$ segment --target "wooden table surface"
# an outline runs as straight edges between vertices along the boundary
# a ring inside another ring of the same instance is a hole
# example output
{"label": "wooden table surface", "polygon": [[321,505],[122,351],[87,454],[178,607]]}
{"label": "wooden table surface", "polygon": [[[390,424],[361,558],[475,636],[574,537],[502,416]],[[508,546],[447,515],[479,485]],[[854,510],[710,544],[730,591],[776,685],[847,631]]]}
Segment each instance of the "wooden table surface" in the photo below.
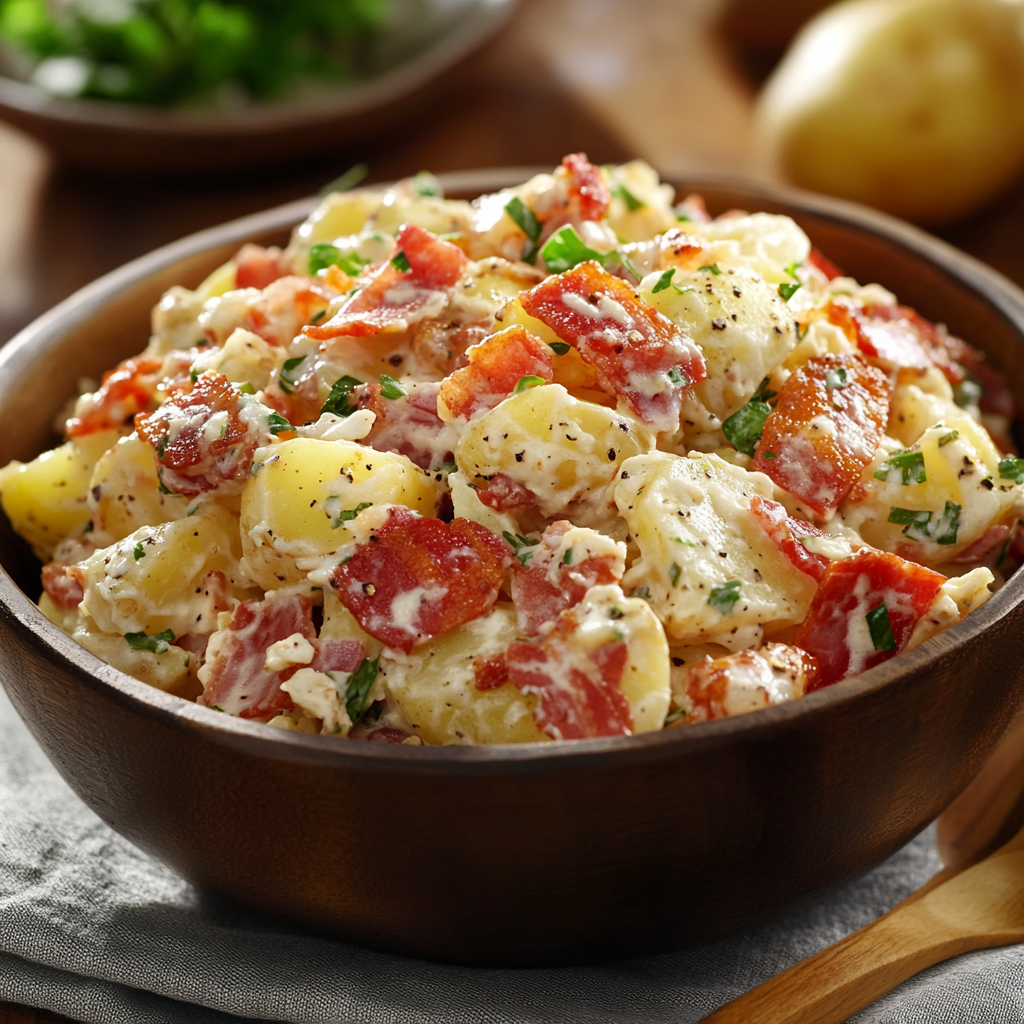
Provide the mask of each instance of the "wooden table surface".
{"label": "wooden table surface", "polygon": [[[417,121],[327,157],[262,171],[207,177],[160,179],[92,173],[58,166],[37,144],[0,125],[0,342],[56,302],[104,272],[184,234],[314,192],[356,162],[368,164],[371,181],[384,181],[426,169],[441,171],[491,166],[556,165],[564,153],[583,150],[597,163],[644,157],[664,172],[721,172],[755,177],[750,150],[750,125],[757,84],[796,27],[822,0],[792,0],[785,11],[757,0],[578,0],[522,0],[511,21],[495,39],[448,77],[443,92]],[[941,234],[1024,285],[1024,180],[987,209]],[[0,1024],[49,1024],[65,1019],[46,1012],[0,1003]]]}

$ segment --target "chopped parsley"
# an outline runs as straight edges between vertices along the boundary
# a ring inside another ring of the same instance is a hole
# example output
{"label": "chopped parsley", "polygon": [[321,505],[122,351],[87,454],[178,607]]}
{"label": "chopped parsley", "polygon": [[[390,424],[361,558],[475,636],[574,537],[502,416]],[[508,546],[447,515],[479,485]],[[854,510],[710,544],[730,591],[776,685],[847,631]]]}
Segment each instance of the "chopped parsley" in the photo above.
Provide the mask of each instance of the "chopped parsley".
{"label": "chopped parsley", "polygon": [[644,600],[648,600],[649,601],[652,595],[649,587],[645,586],[641,586],[634,591],[634,596]]}
{"label": "chopped parsley", "polygon": [[708,604],[724,616],[729,614],[740,596],[741,580],[733,580],[712,588],[708,600]]}
{"label": "chopped parsley", "polygon": [[566,225],[553,234],[545,243],[540,253],[549,271],[556,274],[566,272],[581,263],[595,260],[607,269],[619,265],[639,280],[640,276],[629,257],[618,251],[600,253],[585,244],[572,225]]}
{"label": "chopped parsley", "polygon": [[514,394],[519,394],[525,391],[546,383],[543,377],[528,375],[520,378],[516,384],[514,390]]}
{"label": "chopped parsley", "polygon": [[904,526],[902,533],[915,542],[932,541],[940,545],[951,545],[957,542],[961,506],[947,500],[941,513],[924,510],[913,510],[891,506],[887,522]]}
{"label": "chopped parsley", "polygon": [[528,538],[518,534],[513,534],[508,531],[503,531],[502,536],[512,547],[521,564],[525,567],[532,556],[535,543]]}
{"label": "chopped parsley", "polygon": [[364,658],[357,669],[350,677],[347,682],[344,699],[349,718],[353,726],[362,718],[366,711],[369,703],[369,694],[377,678],[379,661],[379,657],[372,660]]}
{"label": "chopped parsley", "polygon": [[399,250],[389,263],[401,272],[408,272],[411,268],[409,261],[403,250]]}
{"label": "chopped parsley", "polygon": [[356,277],[371,261],[354,252],[341,257],[335,261],[340,268],[350,277]]}
{"label": "chopped parsley", "polygon": [[779,284],[778,289],[779,294],[784,301],[788,302],[791,298],[802,286],[800,281],[796,272],[798,264],[795,261],[786,266],[785,271],[793,280],[792,282],[786,282]]}
{"label": "chopped parsley", "polygon": [[283,432],[290,431],[295,429],[286,418],[275,410],[270,410],[268,417],[268,428],[272,434],[277,435]]}
{"label": "chopped parsley", "polygon": [[681,567],[676,562],[672,562],[669,567],[668,572],[672,587],[677,587],[681,573]]}
{"label": "chopped parsley", "polygon": [[320,243],[312,246],[309,253],[308,272],[312,277],[320,271],[338,263],[342,257],[340,249],[332,244],[326,243]]}
{"label": "chopped parsley", "polygon": [[570,350],[572,346],[564,342],[548,342],[549,346],[556,355],[566,355]]}
{"label": "chopped parsley", "polygon": [[518,197],[513,197],[506,205],[504,209],[508,215],[524,233],[530,243],[523,256],[524,261],[532,263],[536,259],[538,248],[536,244],[542,231],[542,226],[528,206]]}
{"label": "chopped parsley", "polygon": [[570,547],[566,549],[566,550],[563,556],[563,565],[571,565],[573,561],[573,557],[574,549]]}
{"label": "chopped parsley", "polygon": [[1024,459],[1013,456],[1006,456],[999,462],[998,467],[999,477],[1002,479],[1011,479],[1017,484],[1024,483]]}
{"label": "chopped parsley", "polygon": [[[943,447],[959,438],[959,432],[955,429],[938,439],[938,447]],[[1017,460],[1022,462],[1022,468],[1024,468],[1024,460]],[[1002,464],[1000,463],[1000,469]]]}
{"label": "chopped parsley", "polygon": [[279,375],[278,383],[280,388],[286,395],[290,395],[294,394],[296,382],[299,375],[297,371],[306,360],[306,356],[297,356],[285,360]]}
{"label": "chopped parsley", "polygon": [[458,472],[458,466],[454,457],[450,460],[445,462],[439,467],[439,471],[449,473],[449,474]]}
{"label": "chopped parsley", "polygon": [[722,271],[716,262],[712,264],[705,265],[698,268],[699,271],[707,271],[714,275],[721,275]]}
{"label": "chopped parsley", "polygon": [[337,529],[344,523],[355,519],[361,511],[372,506],[373,502],[361,502],[355,508],[341,510],[332,520],[332,526]]}
{"label": "chopped parsley", "polygon": [[679,367],[671,367],[666,373],[667,378],[673,385],[680,386],[686,386],[691,383],[688,375]]}
{"label": "chopped parsley", "polygon": [[170,645],[174,639],[174,635],[171,629],[165,630],[148,636],[145,632],[131,632],[123,635],[130,647],[136,650],[150,652],[156,654],[162,654],[169,650]]}
{"label": "chopped parsley", "polygon": [[876,651],[896,651],[896,643],[893,633],[887,607],[884,601],[865,615],[873,645]]}
{"label": "chopped parsley", "polygon": [[142,541],[140,541],[135,546],[133,554],[134,554],[134,559],[137,561],[144,557],[146,553],[144,549],[144,545]]}
{"label": "chopped parsley", "polygon": [[678,544],[690,547],[697,547],[696,542],[691,539],[685,539],[681,537],[674,537],[673,540]]}
{"label": "chopped parsley", "polygon": [[381,393],[384,398],[394,400],[407,396],[407,392],[397,380],[385,374],[381,374],[379,379],[381,387]]}
{"label": "chopped parsley", "polygon": [[828,370],[825,379],[826,389],[832,390],[845,388],[849,384],[848,375],[846,369],[842,367],[838,367]]}
{"label": "chopped parsley", "polygon": [[417,196],[443,198],[443,190],[438,180],[435,175],[428,171],[419,171],[410,181],[410,187]]}
{"label": "chopped parsley", "polygon": [[675,284],[672,279],[676,272],[676,268],[674,267],[666,270],[662,273],[652,289],[652,295],[672,287],[678,294],[682,294],[695,290],[690,286],[681,287]]}
{"label": "chopped parsley", "polygon": [[757,443],[761,440],[765,422],[772,411],[768,401],[775,396],[776,392],[766,390],[769,378],[765,377],[762,381],[757,391],[746,404],[726,419],[722,425],[723,433],[736,450],[753,457]]}
{"label": "chopped parsley", "polygon": [[345,375],[335,382],[328,397],[321,410],[321,414],[330,413],[340,417],[346,417],[356,410],[349,403],[350,394],[353,388],[360,386],[363,382],[352,376]]}
{"label": "chopped parsley", "polygon": [[875,479],[891,483],[900,483],[904,485],[917,484],[926,482],[927,478],[923,453],[905,450],[889,456],[873,474]]}
{"label": "chopped parsley", "polygon": [[646,204],[635,196],[624,184],[618,182],[611,190],[611,195],[622,200],[630,211],[634,212],[643,208]]}

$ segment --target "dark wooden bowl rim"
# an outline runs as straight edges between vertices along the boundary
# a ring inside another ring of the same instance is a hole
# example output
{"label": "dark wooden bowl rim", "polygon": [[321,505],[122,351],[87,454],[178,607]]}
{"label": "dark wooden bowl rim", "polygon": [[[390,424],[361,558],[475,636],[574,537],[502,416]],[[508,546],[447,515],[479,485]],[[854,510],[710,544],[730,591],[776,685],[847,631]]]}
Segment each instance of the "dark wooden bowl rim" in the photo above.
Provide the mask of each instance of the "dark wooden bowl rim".
{"label": "dark wooden bowl rim", "polygon": [[[1002,619],[1024,596],[1024,573],[1016,572],[986,604],[969,614],[964,621],[918,647],[853,678],[797,700],[735,717],[634,736],[519,745],[417,747],[365,742],[347,742],[279,730],[221,713],[164,693],[114,669],[84,649],[48,620],[5,571],[0,570],[0,616],[28,643],[55,658],[95,690],[112,691],[121,705],[183,730],[198,730],[228,747],[279,760],[399,774],[448,775],[472,770],[478,775],[555,774],[614,762],[636,764],[662,759],[668,746],[693,752],[730,743],[731,738],[758,732],[767,740],[784,734],[795,719],[823,715],[831,709],[888,686],[905,674],[937,665],[947,653]],[[316,201],[308,198],[199,232],[129,263],[86,286],[23,330],[0,351],[0,375],[20,375],[21,368],[36,361],[43,346],[54,343],[78,321],[99,311],[111,297],[168,264],[228,242],[238,243],[302,221]],[[952,277],[979,290],[1008,318],[1024,326],[1024,296],[1010,281],[978,261],[914,227],[858,205],[797,190],[732,179],[685,181],[686,191],[725,190],[750,200],[751,210],[759,204],[783,204],[819,218],[871,234],[927,259]],[[440,175],[448,194],[485,192],[524,180],[537,168],[506,168]]]}

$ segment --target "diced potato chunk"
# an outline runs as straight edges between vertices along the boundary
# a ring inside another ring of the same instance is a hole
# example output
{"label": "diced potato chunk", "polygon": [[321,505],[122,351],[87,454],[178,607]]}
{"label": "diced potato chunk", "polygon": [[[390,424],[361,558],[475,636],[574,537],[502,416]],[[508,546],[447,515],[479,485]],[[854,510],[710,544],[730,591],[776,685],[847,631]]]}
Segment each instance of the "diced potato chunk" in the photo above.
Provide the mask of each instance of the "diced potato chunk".
{"label": "diced potato chunk", "polygon": [[400,454],[376,451],[353,442],[300,437],[258,450],[254,460],[254,475],[247,482],[242,496],[241,513],[242,544],[251,578],[268,590],[302,582],[308,572],[354,538],[347,524],[365,507],[384,504],[401,504],[425,516],[435,515],[440,497],[438,481]]}
{"label": "diced potato chunk", "polygon": [[89,522],[88,494],[94,467],[102,455],[117,441],[118,433],[112,429],[83,436],[42,454],[28,464],[13,461],[0,472],[0,504],[15,530],[30,543],[41,561],[49,561],[57,545],[67,536],[81,532]]}
{"label": "diced potato chunk", "polygon": [[595,525],[609,518],[611,503],[609,488],[624,460],[652,449],[655,443],[648,430],[632,416],[574,398],[562,386],[553,384],[534,388],[513,396],[471,422],[457,447],[456,458],[460,471],[477,489],[486,491],[490,477],[501,473],[535,493],[540,514],[547,516],[561,515],[572,505],[572,519],[582,525]]}
{"label": "diced potato chunk", "polygon": [[156,526],[145,526],[107,548],[98,550],[81,564],[84,578],[82,610],[93,618],[100,632],[121,635],[133,632],[158,633],[170,629],[175,637],[190,633],[207,633],[216,627],[215,598],[205,577],[213,571],[225,574],[229,587],[244,587],[247,582],[239,572],[240,549],[237,516],[218,505],[200,505],[193,514]]}
{"label": "diced potato chunk", "polygon": [[489,691],[476,688],[474,664],[478,657],[488,658],[502,653],[516,637],[516,617],[511,609],[499,605],[488,616],[471,621],[459,629],[437,636],[408,655],[387,649],[381,659],[380,670],[386,691],[408,719],[417,734],[428,744],[476,744],[538,742],[549,739],[536,726],[531,712],[538,698],[524,695],[510,682]]}
{"label": "diced potato chunk", "polygon": [[766,477],[729,464],[713,455],[683,457],[657,452],[625,461],[614,493],[618,507],[642,553],[625,575],[622,587],[649,599],[673,642],[692,644],[710,641],[735,649],[756,644],[762,635],[802,621],[815,589],[815,581],[792,566],[749,512],[753,496],[772,497],[772,482]]}
{"label": "diced potato chunk", "polygon": [[109,664],[143,682],[167,692],[176,690],[188,680],[192,657],[188,651],[172,644],[161,644],[158,651],[140,650],[131,646],[123,636],[99,633],[89,621],[85,619],[71,635],[76,642]]}

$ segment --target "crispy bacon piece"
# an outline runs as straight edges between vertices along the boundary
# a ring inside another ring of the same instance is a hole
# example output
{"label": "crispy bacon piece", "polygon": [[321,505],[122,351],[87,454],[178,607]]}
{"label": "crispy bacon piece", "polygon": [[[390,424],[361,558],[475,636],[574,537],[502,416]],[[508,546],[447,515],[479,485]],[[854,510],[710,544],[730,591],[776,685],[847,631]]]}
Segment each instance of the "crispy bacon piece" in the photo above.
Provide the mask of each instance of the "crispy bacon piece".
{"label": "crispy bacon piece", "polygon": [[505,572],[513,559],[511,547],[484,527],[467,519],[455,519],[449,523],[419,516],[401,506],[393,506],[385,523],[364,543],[357,546],[353,555],[336,569],[330,583],[340,599],[367,633],[389,646],[409,653],[415,644],[486,614],[495,602]]}
{"label": "crispy bacon piece", "polygon": [[969,565],[979,563],[991,552],[1010,538],[1012,532],[1016,530],[1018,524],[1014,523],[1013,527],[1005,524],[992,525],[957,555],[948,561],[952,564]]}
{"label": "crispy bacon piece", "polygon": [[[889,553],[863,547],[849,560],[832,562],[826,571],[805,618],[792,643],[816,657],[820,673],[811,690],[824,687],[861,672],[894,656],[906,646],[919,619],[928,611],[945,580],[945,576]],[[891,633],[885,633],[886,620]]]}
{"label": "crispy bacon piece", "polygon": [[686,677],[686,692],[692,704],[687,722],[705,721],[744,713],[802,696],[815,687],[818,671],[816,658],[801,649],[778,643],[766,643],[763,647],[739,652],[712,660],[708,659],[691,667]]}
{"label": "crispy bacon piece", "polygon": [[677,430],[683,391],[706,377],[706,367],[700,351],[684,333],[658,311],[642,303],[628,284],[612,276],[594,261],[581,264],[563,274],[552,276],[536,287],[519,295],[525,311],[548,325],[562,340],[576,348],[583,360],[595,368],[600,388],[622,400],[637,416],[660,432]]}
{"label": "crispy bacon piece", "polygon": [[624,641],[610,641],[589,649],[575,637],[579,624],[571,611],[560,616],[554,629],[536,643],[513,642],[507,650],[505,658],[508,677],[521,692],[535,695],[540,699],[534,709],[534,719],[539,729],[555,739],[578,739],[601,736],[630,735],[633,725],[629,703],[619,687],[627,663],[628,649]]}
{"label": "crispy bacon piece", "polygon": [[136,414],[155,408],[163,359],[137,356],[126,360],[104,375],[101,385],[97,392],[84,400],[81,413],[71,418],[67,425],[67,437],[74,438],[107,429],[118,428],[131,421]]}
{"label": "crispy bacon piece", "polygon": [[309,667],[320,672],[337,672],[354,673],[359,667],[364,657],[364,646],[361,641],[350,639],[327,639],[314,642],[316,653]]}
{"label": "crispy bacon piece", "polygon": [[763,472],[815,514],[828,519],[875,455],[888,418],[890,389],[886,375],[857,356],[828,354],[811,358],[782,385],[775,410],[767,417],[752,469]]}
{"label": "crispy bacon piece", "polygon": [[475,659],[474,666],[475,686],[480,690],[498,689],[508,681],[509,676],[504,653],[490,657],[479,657]]}
{"label": "crispy bacon piece", "polygon": [[[397,239],[396,257],[373,270],[363,287],[325,324],[305,327],[304,333],[315,340],[326,341],[343,336],[367,336],[385,332],[405,331],[415,321],[439,315],[467,263],[467,257],[460,248],[415,225],[401,226]],[[410,269],[402,270],[393,262],[403,253]]]}
{"label": "crispy bacon piece", "polygon": [[[360,442],[380,451],[395,452],[406,456],[423,470],[436,470],[452,459],[452,452],[457,441],[453,428],[443,422],[437,414],[438,395],[442,386],[438,381],[407,384],[407,396],[395,399],[381,398],[379,385],[364,386],[375,390],[375,399],[368,406],[378,415],[369,434]],[[362,397],[355,393],[360,389],[353,389],[350,400],[362,401]]]}
{"label": "crispy bacon piece", "polygon": [[310,601],[295,595],[273,594],[261,602],[245,602],[238,607],[228,627],[212,635],[206,651],[204,691],[197,702],[245,718],[265,718],[294,707],[289,695],[280,689],[280,685],[302,666],[296,665],[277,672],[268,672],[265,667],[266,651],[272,644],[298,633],[312,642],[315,638]]}
{"label": "crispy bacon piece", "polygon": [[466,351],[467,364],[444,379],[440,386],[440,396],[455,419],[467,420],[479,411],[493,408],[510,395],[521,377],[536,376],[549,383],[553,378],[551,348],[518,324],[498,332]]}
{"label": "crispy bacon piece", "polygon": [[74,611],[79,605],[84,597],[81,571],[75,572],[74,568],[58,562],[51,562],[43,566],[41,574],[43,590],[58,607]]}
{"label": "crispy bacon piece", "polygon": [[821,581],[830,560],[823,555],[812,553],[801,543],[801,539],[807,537],[826,537],[823,532],[809,523],[790,516],[780,503],[755,495],[750,504],[750,511],[754,518],[780,550],[797,569],[816,580]]}
{"label": "crispy bacon piece", "polygon": [[594,556],[566,565],[563,557],[555,557],[564,536],[572,527],[572,523],[562,520],[550,525],[545,531],[540,543],[532,549],[526,565],[516,564],[512,581],[512,595],[516,610],[519,628],[525,636],[536,636],[545,623],[556,620],[561,612],[577,605],[591,586],[617,583],[621,577],[621,568],[613,556]]}
{"label": "crispy bacon piece", "polygon": [[611,197],[608,189],[604,182],[600,168],[592,164],[583,152],[564,156],[562,166],[568,176],[568,197],[570,218],[582,221],[599,221],[605,218]]}
{"label": "crispy bacon piece", "polygon": [[223,344],[235,327],[240,326],[257,334],[270,345],[282,347],[288,346],[304,327],[323,315],[338,293],[326,282],[317,278],[286,276],[273,281],[264,288],[262,296],[249,308],[239,324],[218,325],[219,331],[208,330],[207,334],[215,344]]}
{"label": "crispy bacon piece", "polygon": [[288,273],[281,260],[282,253],[278,247],[267,248],[251,243],[245,243],[234,259],[237,265],[235,288],[252,288],[263,289]]}
{"label": "crispy bacon piece", "polygon": [[537,496],[529,489],[507,474],[503,473],[496,473],[489,478],[487,488],[478,492],[481,502],[498,512],[504,512],[519,508],[524,508],[537,504]]}
{"label": "crispy bacon piece", "polygon": [[248,476],[254,450],[274,437],[268,430],[261,430],[255,423],[240,416],[244,396],[221,374],[208,371],[198,377],[190,392],[184,385],[169,389],[167,399],[159,409],[147,416],[137,416],[135,425],[140,437],[155,448],[162,484],[174,493],[192,496],[218,488],[234,491],[240,490]]}

